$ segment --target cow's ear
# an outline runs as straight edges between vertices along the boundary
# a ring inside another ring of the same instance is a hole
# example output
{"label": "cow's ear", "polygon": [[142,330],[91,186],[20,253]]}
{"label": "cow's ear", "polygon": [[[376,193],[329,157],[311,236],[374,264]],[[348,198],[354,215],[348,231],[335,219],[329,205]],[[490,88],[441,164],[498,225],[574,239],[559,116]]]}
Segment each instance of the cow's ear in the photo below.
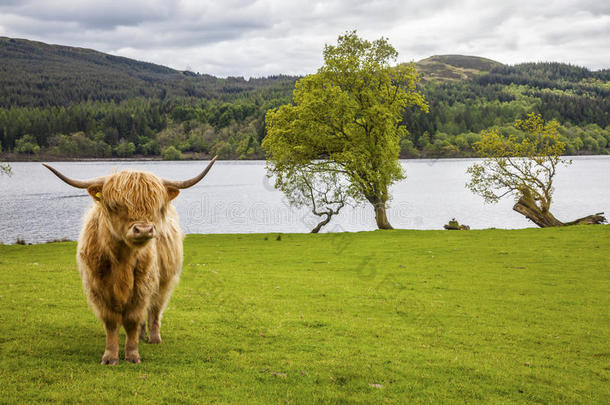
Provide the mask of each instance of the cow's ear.
{"label": "cow's ear", "polygon": [[167,189],[168,195],[170,200],[172,200],[178,196],[180,192],[177,188],[169,186]]}
{"label": "cow's ear", "polygon": [[87,189],[88,192],[94,200],[98,202],[101,201],[102,197],[101,193],[103,185],[101,184],[96,184],[89,186]]}

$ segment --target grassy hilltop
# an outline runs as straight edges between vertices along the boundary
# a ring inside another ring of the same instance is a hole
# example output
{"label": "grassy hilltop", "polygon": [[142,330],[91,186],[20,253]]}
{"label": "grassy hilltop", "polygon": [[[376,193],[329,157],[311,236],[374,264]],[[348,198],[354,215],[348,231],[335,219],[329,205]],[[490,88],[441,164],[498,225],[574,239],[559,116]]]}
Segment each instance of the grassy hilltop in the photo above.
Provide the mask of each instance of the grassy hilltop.
{"label": "grassy hilltop", "polygon": [[502,67],[501,63],[485,58],[473,56],[459,55],[437,55],[418,61],[416,64],[417,71],[421,74],[424,81],[436,80],[442,82],[450,82],[450,81],[471,79],[477,76],[490,71],[494,68]]}
{"label": "grassy hilltop", "polygon": [[121,362],[116,368],[99,366],[105,333],[85,302],[75,264],[75,242],[27,246],[0,246],[0,356],[0,391],[2,403],[26,403],[46,401],[152,403],[172,402],[191,403],[400,403],[610,403],[608,338],[610,334],[610,273],[608,267],[609,226],[556,229],[490,230],[462,232],[434,231],[390,231],[340,234],[192,235],[186,239],[184,273],[164,318],[162,346],[141,345],[142,365]]}

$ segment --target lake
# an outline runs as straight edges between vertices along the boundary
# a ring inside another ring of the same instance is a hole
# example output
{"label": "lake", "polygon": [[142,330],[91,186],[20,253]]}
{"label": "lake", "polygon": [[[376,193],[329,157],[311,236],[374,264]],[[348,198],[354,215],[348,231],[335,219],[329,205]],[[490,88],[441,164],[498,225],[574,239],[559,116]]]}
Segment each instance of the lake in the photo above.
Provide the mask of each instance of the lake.
{"label": "lake", "polygon": [[[183,231],[187,233],[268,233],[309,232],[317,222],[317,218],[305,209],[295,209],[289,206],[282,193],[274,189],[271,181],[266,176],[265,161],[219,161],[199,184],[183,191],[175,201]],[[388,215],[391,224],[396,228],[419,229],[440,229],[453,217],[475,229],[490,228],[522,228],[535,226],[525,218],[512,210],[513,201],[510,197],[494,205],[485,204],[482,198],[471,193],[465,186],[468,179],[465,171],[476,159],[420,159],[401,161],[408,178],[394,185]],[[91,200],[86,191],[73,188],[64,183],[39,163],[16,162],[11,164],[14,173],[12,177],[0,176],[0,243],[14,243],[18,237],[29,243],[38,243],[61,238],[77,239],[82,217]],[[555,181],[556,192],[551,212],[560,220],[571,220],[602,211],[610,215],[610,156],[573,157],[572,166],[560,168]],[[204,168],[207,162],[182,161],[178,162],[154,161],[88,161],[84,162],[56,162],[51,164],[67,175],[76,178],[85,179],[107,174],[118,169],[146,170],[169,179],[185,179],[194,176]],[[347,207],[322,230],[328,232],[362,231],[375,229],[374,212],[369,204],[356,207]]]}

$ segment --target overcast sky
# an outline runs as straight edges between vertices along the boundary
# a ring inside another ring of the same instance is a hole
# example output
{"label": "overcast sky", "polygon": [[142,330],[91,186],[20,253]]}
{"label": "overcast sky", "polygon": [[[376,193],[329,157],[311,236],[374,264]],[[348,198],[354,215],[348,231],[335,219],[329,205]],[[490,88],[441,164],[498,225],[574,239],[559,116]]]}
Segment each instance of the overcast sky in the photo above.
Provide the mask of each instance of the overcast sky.
{"label": "overcast sky", "polygon": [[532,61],[559,61],[585,66],[591,69],[610,68],[610,0],[553,1],[549,0],[480,1],[412,0],[335,0],[331,1],[281,0],[58,0],[54,1],[0,0],[0,36],[37,40],[49,43],[90,48],[104,52],[168,66],[177,69],[223,76],[257,77],[278,74],[306,74],[315,72],[322,62],[322,50],[325,44],[336,43],[337,36],[349,30],[357,30],[359,35],[372,40],[384,36],[398,49],[400,62],[415,60],[438,54],[460,54],[482,56],[509,64]]}

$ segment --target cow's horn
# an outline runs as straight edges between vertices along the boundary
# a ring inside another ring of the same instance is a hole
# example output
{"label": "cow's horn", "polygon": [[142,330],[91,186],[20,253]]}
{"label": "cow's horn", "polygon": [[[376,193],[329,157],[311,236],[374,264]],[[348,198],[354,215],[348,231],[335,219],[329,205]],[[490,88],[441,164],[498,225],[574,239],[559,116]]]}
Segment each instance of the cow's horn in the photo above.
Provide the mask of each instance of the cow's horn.
{"label": "cow's horn", "polygon": [[105,177],[99,177],[94,179],[86,180],[82,181],[69,178],[54,168],[48,165],[43,163],[43,165],[51,171],[58,177],[66,183],[74,187],[79,188],[87,188],[95,184],[103,184],[105,180]]}
{"label": "cow's horn", "polygon": [[210,162],[204,170],[198,175],[188,180],[182,181],[174,181],[162,179],[165,186],[172,187],[179,189],[183,189],[188,188],[194,185],[200,181],[209,171],[217,159],[218,156],[215,156]]}

